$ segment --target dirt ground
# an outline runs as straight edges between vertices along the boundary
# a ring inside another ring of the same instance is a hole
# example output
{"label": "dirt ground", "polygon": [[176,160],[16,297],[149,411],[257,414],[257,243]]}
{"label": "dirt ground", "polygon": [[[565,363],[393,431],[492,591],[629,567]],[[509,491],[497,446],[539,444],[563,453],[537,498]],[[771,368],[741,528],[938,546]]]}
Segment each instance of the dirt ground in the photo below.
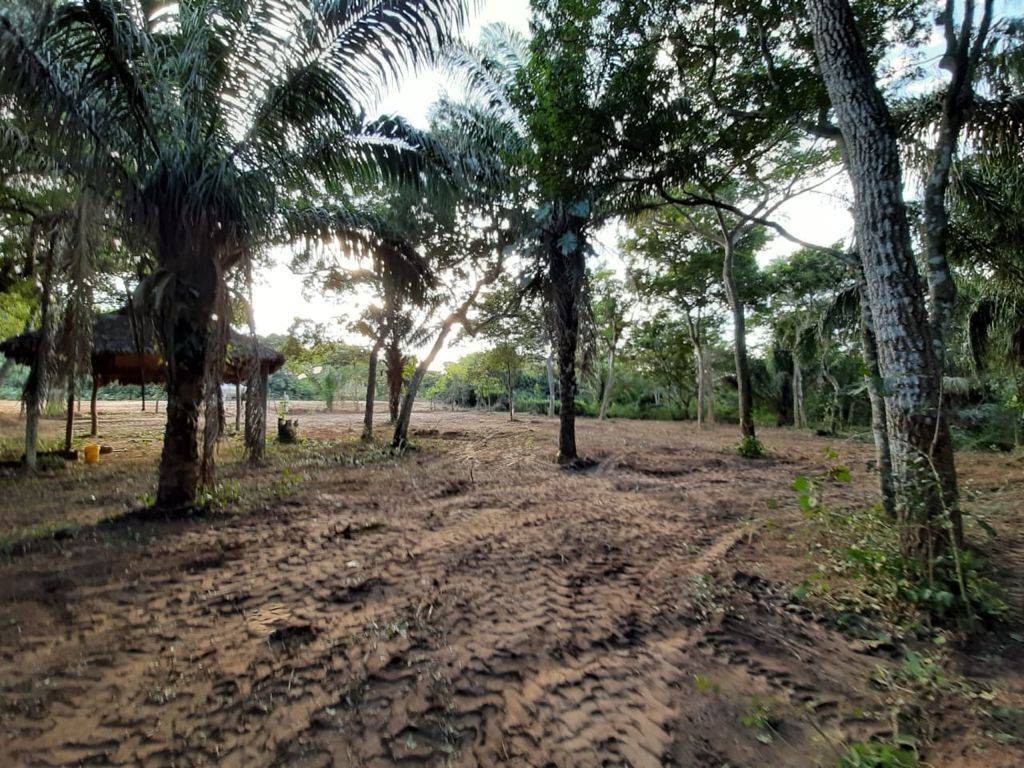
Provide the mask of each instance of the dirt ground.
{"label": "dirt ground", "polygon": [[[419,450],[397,459],[355,446],[360,418],[352,403],[329,415],[294,406],[306,445],[272,448],[268,468],[254,475],[241,464],[234,440],[222,447],[223,512],[184,523],[110,519],[144,503],[152,489],[162,417],[128,404],[101,404],[101,433],[115,451],[98,466],[70,465],[27,478],[13,472],[0,478],[0,527],[10,544],[0,568],[0,765],[301,766],[834,766],[850,742],[891,737],[900,687],[878,685],[879,675],[898,666],[903,653],[884,643],[859,643],[840,632],[833,618],[793,597],[794,588],[819,566],[791,486],[795,476],[826,473],[829,446],[854,470],[852,484],[829,483],[822,494],[835,508],[854,510],[873,503],[869,444],[765,428],[766,459],[746,460],[733,454],[734,426],[701,431],[686,423],[581,420],[578,441],[597,464],[585,471],[565,471],[552,462],[557,422],[540,417],[420,410],[413,420]],[[943,648],[956,685],[937,686],[931,701],[916,703],[930,727],[918,740],[924,765],[999,768],[1024,767],[1019,715],[1024,709],[1021,609],[1024,602],[1024,524],[1019,520],[1024,462],[1010,456],[966,454],[959,458],[967,496],[1000,533],[986,545],[1006,590],[1009,620],[968,646]],[[0,433],[13,439],[20,429],[16,404],[0,404]],[[16,540],[56,529],[57,535],[24,548]],[[47,420],[43,435],[60,434],[60,421]]]}

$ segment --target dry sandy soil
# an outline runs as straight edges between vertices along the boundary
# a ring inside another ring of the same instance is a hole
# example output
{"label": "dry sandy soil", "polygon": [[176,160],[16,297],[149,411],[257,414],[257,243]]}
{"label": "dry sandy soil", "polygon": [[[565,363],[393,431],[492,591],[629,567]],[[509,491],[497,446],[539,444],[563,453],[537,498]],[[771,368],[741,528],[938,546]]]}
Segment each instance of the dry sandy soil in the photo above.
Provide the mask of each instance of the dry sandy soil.
{"label": "dry sandy soil", "polygon": [[[947,681],[925,691],[877,682],[902,664],[904,648],[853,641],[823,607],[793,599],[793,589],[819,566],[810,523],[796,510],[793,477],[826,473],[830,445],[854,471],[852,484],[827,483],[822,494],[837,509],[857,510],[873,502],[868,445],[764,429],[769,458],[745,461],[731,452],[734,427],[697,431],[691,424],[582,421],[579,443],[598,463],[585,471],[563,471],[552,462],[556,423],[546,418],[420,411],[413,422],[419,450],[396,460],[356,446],[357,413],[299,413],[305,446],[273,448],[268,468],[254,475],[241,466],[233,442],[222,448],[227,511],[190,521],[147,522],[131,517],[102,522],[140,504],[151,487],[162,418],[125,404],[103,404],[102,429],[116,452],[97,467],[65,466],[33,478],[0,476],[0,525],[11,553],[0,562],[0,765],[309,766],[835,766],[849,742],[892,735],[895,713],[919,717],[923,765],[1004,768],[1024,766],[1019,717],[1024,705],[1020,641],[1024,546],[1019,510],[1024,463],[1002,455],[964,455],[959,462],[974,503],[1001,534],[986,545],[1005,585],[1010,619],[968,645],[943,648]],[[26,547],[9,541],[69,520],[82,527]],[[2,434],[17,435],[16,405],[0,407]],[[59,434],[57,420],[46,422],[45,435]]]}

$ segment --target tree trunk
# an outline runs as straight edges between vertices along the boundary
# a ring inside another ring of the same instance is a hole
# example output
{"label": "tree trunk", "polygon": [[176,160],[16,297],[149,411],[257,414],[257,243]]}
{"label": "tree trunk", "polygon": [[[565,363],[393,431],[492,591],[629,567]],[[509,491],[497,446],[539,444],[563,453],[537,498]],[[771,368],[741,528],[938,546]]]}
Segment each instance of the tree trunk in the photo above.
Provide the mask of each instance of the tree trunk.
{"label": "tree trunk", "polygon": [[604,387],[604,390],[599,413],[599,420],[605,420],[611,399],[611,394],[614,382],[615,344],[614,339],[609,350],[607,376]]}
{"label": "tree trunk", "polygon": [[392,443],[392,447],[396,449],[404,449],[408,443],[408,433],[414,402],[420,385],[429,367],[443,347],[446,340],[457,318],[453,316],[444,323],[435,342],[427,356],[418,365],[408,384],[395,425]]}
{"label": "tree trunk", "polygon": [[404,449],[408,443],[408,433],[413,407],[418,390],[427,371],[443,347],[448,336],[455,325],[461,322],[465,325],[467,312],[472,308],[484,286],[494,281],[500,275],[500,266],[494,266],[476,284],[472,292],[459,308],[446,318],[429,353],[418,365],[407,387],[395,425],[392,442],[392,447],[397,450]]}
{"label": "tree trunk", "polygon": [[166,426],[160,464],[156,507],[167,510],[185,509],[195,505],[201,467],[198,440],[200,415],[204,402],[204,390],[211,340],[211,320],[220,278],[215,254],[198,249],[185,254],[178,254],[179,243],[197,235],[185,236],[175,230],[170,242],[161,243],[161,262],[174,266],[173,293],[158,310],[167,374]]}
{"label": "tree trunk", "polygon": [[508,365],[507,370],[507,392],[509,404],[510,421],[515,421],[514,381],[512,368]]}
{"label": "tree trunk", "polygon": [[51,348],[51,307],[54,264],[54,251],[56,247],[58,234],[55,230],[50,237],[47,252],[40,299],[40,324],[38,341],[31,370],[25,385],[23,402],[26,410],[25,451],[25,465],[31,472],[37,468],[38,429],[42,397],[47,385],[47,370]]}
{"label": "tree trunk", "polygon": [[91,420],[90,437],[98,437],[98,424],[97,401],[99,382],[99,377],[93,374],[92,381],[90,404],[90,412]]}
{"label": "tree trunk", "polygon": [[362,440],[369,441],[373,439],[374,404],[376,392],[378,357],[383,342],[379,341],[374,344],[369,357],[367,382],[364,409]]}
{"label": "tree trunk", "polygon": [[756,434],[752,413],[753,406],[751,378],[746,344],[745,311],[743,302],[737,291],[733,270],[733,244],[731,238],[726,238],[723,263],[723,280],[733,317],[734,333],[734,353],[738,391],[740,431],[743,437],[755,438]]}
{"label": "tree trunk", "polygon": [[808,423],[806,415],[804,397],[802,369],[798,354],[795,349],[791,352],[793,360],[792,382],[793,396],[793,404],[794,426],[797,429],[804,429],[808,427]]}
{"label": "tree trunk", "polygon": [[859,280],[860,304],[860,324],[862,351],[866,372],[866,382],[871,410],[871,425],[876,451],[876,460],[879,473],[883,509],[890,519],[896,519],[896,505],[894,493],[890,446],[876,340],[873,328],[873,321],[862,275]]}
{"label": "tree trunk", "polygon": [[697,397],[696,414],[697,425],[699,429],[703,429],[704,425],[705,399],[705,393],[704,389],[705,383],[703,356],[700,346],[694,343],[694,352],[696,371]]}
{"label": "tree trunk", "polygon": [[556,391],[555,393],[555,379],[553,367],[553,363],[551,351],[549,351],[546,360],[546,368],[548,388],[548,416],[552,418],[555,414]]}
{"label": "tree trunk", "polygon": [[581,242],[567,253],[563,252],[561,240],[564,233],[556,230],[545,234],[550,263],[549,268],[552,287],[556,332],[560,395],[561,399],[558,462],[565,464],[578,460],[575,429],[577,380],[575,368],[579,333],[579,302],[585,279],[585,259]]}
{"label": "tree trunk", "polygon": [[74,411],[76,391],[74,371],[72,370],[68,376],[67,407],[64,447],[65,452],[70,452],[72,448],[74,435],[74,420],[75,416]]}
{"label": "tree trunk", "polygon": [[239,377],[235,383],[235,404],[236,408],[235,413],[235,423],[234,427],[236,435],[240,431],[241,411],[241,393],[240,372]]}
{"label": "tree trunk", "polygon": [[385,348],[385,360],[389,397],[389,418],[392,425],[397,421],[402,397],[403,371],[403,361],[400,346],[393,340]]}
{"label": "tree trunk", "polygon": [[904,555],[930,563],[948,544],[947,521],[957,544],[962,540],[962,526],[956,502],[956,476],[949,426],[940,407],[941,380],[919,272],[913,253],[906,209],[902,196],[902,177],[896,131],[887,107],[879,91],[848,0],[805,0],[817,57],[843,139],[844,154],[855,196],[854,210],[858,245],[876,339],[884,392],[901,542]]}

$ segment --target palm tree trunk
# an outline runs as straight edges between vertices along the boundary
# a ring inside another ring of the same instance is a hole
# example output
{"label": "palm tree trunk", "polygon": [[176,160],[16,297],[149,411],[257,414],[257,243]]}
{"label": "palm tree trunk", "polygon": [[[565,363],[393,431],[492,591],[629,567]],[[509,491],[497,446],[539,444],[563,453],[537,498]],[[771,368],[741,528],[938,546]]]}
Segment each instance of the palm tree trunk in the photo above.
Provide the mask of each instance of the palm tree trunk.
{"label": "palm tree trunk", "polygon": [[374,404],[376,392],[378,358],[382,344],[382,340],[378,340],[374,345],[369,356],[367,382],[365,398],[362,439],[368,441],[373,439]]}
{"label": "palm tree trunk", "polygon": [[167,510],[187,509],[195,505],[201,469],[198,439],[200,417],[204,404],[204,388],[211,349],[211,320],[218,292],[220,277],[215,254],[199,249],[183,254],[178,254],[179,242],[188,242],[194,238],[175,231],[174,242],[163,244],[164,262],[174,267],[173,290],[159,309],[161,335],[166,361],[167,398],[165,434],[159,469],[156,507]]}
{"label": "palm tree trunk", "polygon": [[161,509],[183,509],[194,505],[200,474],[200,459],[198,441],[200,414],[203,404],[203,385],[208,331],[204,324],[197,323],[193,325],[179,321],[174,330],[174,339],[169,355],[167,385],[166,426],[160,465],[156,506]]}
{"label": "palm tree trunk", "polygon": [[878,348],[879,368],[883,380],[902,552],[929,564],[949,545],[949,529],[956,544],[962,542],[962,524],[957,506],[956,472],[948,424],[940,407],[941,377],[902,194],[902,178],[896,129],[877,84],[848,0],[805,0],[818,61],[843,139],[845,158],[854,191],[857,240]]}
{"label": "palm tree trunk", "polygon": [[575,399],[577,388],[576,363],[579,329],[579,302],[585,279],[585,262],[582,247],[578,247],[565,254],[560,244],[561,233],[553,232],[546,235],[550,263],[549,267],[554,300],[560,394],[561,398],[558,459],[560,463],[571,463],[578,459],[575,428]]}
{"label": "palm tree trunk", "polygon": [[25,467],[33,472],[37,467],[38,430],[42,397],[47,385],[47,371],[51,349],[51,318],[52,288],[54,265],[54,252],[56,248],[58,234],[55,230],[50,237],[47,251],[40,297],[40,321],[39,336],[32,366],[25,388],[23,401],[26,409],[25,450]]}
{"label": "palm tree trunk", "polygon": [[755,438],[756,434],[752,413],[753,402],[752,397],[752,385],[746,344],[745,311],[743,302],[737,291],[733,269],[734,256],[732,239],[727,237],[724,245],[723,280],[733,317],[734,337],[734,352],[738,392],[740,429],[743,437]]}

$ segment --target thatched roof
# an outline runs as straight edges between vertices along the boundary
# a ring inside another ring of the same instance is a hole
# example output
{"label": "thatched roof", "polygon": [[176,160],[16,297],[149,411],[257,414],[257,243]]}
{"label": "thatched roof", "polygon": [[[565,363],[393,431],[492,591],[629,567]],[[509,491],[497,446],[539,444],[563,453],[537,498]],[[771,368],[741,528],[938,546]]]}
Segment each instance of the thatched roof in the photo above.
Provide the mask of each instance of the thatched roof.
{"label": "thatched roof", "polygon": [[[116,312],[98,315],[94,318],[92,340],[92,369],[102,384],[117,381],[124,384],[163,383],[165,374],[163,361],[150,328],[143,336],[142,355],[139,354],[131,316],[126,307]],[[226,382],[244,381],[247,377],[252,358],[250,337],[232,329],[229,337],[227,357],[223,378]],[[38,342],[38,330],[9,338],[0,343],[0,352],[20,363],[28,365],[33,359]],[[266,376],[284,366],[284,355],[258,339],[258,353],[261,372]]]}

